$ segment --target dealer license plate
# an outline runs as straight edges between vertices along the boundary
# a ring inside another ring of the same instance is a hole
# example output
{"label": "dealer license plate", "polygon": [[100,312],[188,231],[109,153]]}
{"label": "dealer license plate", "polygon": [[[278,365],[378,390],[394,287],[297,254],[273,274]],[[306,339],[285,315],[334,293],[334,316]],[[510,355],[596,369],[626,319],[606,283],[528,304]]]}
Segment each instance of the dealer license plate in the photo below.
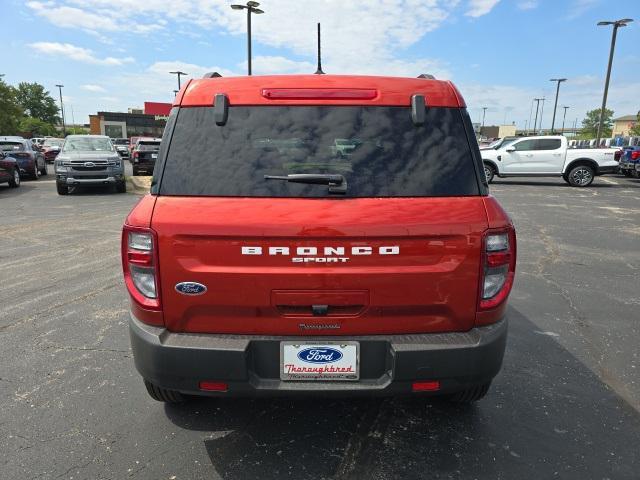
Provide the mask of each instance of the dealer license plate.
{"label": "dealer license plate", "polygon": [[289,342],[281,342],[280,368],[280,379],[288,381],[355,381],[359,379],[359,342],[323,342],[318,344]]}
{"label": "dealer license plate", "polygon": [[158,154],[157,156],[157,154],[153,154],[151,155],[152,159],[157,159]]}

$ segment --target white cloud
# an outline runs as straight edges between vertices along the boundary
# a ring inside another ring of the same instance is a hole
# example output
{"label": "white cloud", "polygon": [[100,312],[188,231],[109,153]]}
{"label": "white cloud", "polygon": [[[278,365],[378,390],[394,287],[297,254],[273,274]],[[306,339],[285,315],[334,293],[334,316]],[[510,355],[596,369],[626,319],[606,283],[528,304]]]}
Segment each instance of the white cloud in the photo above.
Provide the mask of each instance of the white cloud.
{"label": "white cloud", "polygon": [[476,18],[487,14],[498,4],[500,0],[469,0],[468,9],[465,15]]}
{"label": "white cloud", "polygon": [[517,3],[517,7],[522,10],[529,10],[537,8],[539,5],[539,1],[537,0],[522,0]]}
{"label": "white cloud", "polygon": [[28,45],[38,52],[46,55],[66,57],[73,60],[85,63],[108,66],[119,66],[126,63],[130,63],[135,60],[131,57],[117,58],[111,57],[99,58],[95,56],[91,50],[73,45],[68,43],[46,42],[35,42]]}
{"label": "white cloud", "polygon": [[568,18],[573,19],[577,18],[600,3],[600,0],[574,0],[569,7],[569,11]]}
{"label": "white cloud", "polygon": [[102,87],[98,85],[90,84],[84,84],[86,85],[81,85],[81,89],[92,92],[105,92],[106,90]]}

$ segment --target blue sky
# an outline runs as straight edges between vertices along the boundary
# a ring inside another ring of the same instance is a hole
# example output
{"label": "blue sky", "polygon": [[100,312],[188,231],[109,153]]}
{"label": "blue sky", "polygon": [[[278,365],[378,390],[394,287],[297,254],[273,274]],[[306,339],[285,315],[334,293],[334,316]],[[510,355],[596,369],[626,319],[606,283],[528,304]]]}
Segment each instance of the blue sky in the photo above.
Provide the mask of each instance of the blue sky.
{"label": "blue sky", "polygon": [[[561,87],[559,105],[568,105],[567,124],[583,117],[586,110],[600,107],[612,28],[595,26],[598,21],[630,17],[637,21],[619,31],[608,105],[618,115],[634,114],[640,110],[640,2],[636,0],[346,0],[305,1],[267,0],[260,3],[266,14],[253,17],[254,51],[254,74],[303,73],[315,72],[315,22],[323,22],[323,69],[328,73],[354,73],[411,76],[424,72],[455,81],[467,101],[473,120],[478,121],[482,106],[488,106],[486,124],[515,123],[522,128],[529,119],[533,97],[547,97],[542,125],[550,127],[555,89],[549,78],[569,78]],[[76,122],[88,122],[88,115],[100,110],[125,111],[129,107],[141,107],[144,101],[171,101],[177,80],[167,72],[178,68],[197,78],[212,69],[227,75],[246,73],[246,15],[229,8],[231,1],[207,0],[0,0],[0,16],[3,22],[3,73],[7,82],[38,81],[55,94],[55,84],[64,83],[64,100],[73,110]],[[71,122],[71,108],[66,109]]]}

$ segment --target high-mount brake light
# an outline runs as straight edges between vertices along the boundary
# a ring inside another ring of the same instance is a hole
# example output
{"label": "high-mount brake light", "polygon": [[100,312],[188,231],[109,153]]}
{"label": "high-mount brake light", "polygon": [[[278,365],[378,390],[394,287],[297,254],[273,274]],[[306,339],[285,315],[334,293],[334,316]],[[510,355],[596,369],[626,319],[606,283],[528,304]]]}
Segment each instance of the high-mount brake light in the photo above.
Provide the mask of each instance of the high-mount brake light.
{"label": "high-mount brake light", "polygon": [[490,231],[485,234],[483,245],[483,258],[479,306],[479,310],[489,310],[497,307],[505,301],[509,294],[513,283],[515,272],[516,247],[514,230],[511,226],[508,230],[496,231]]}
{"label": "high-mount brake light", "polygon": [[261,91],[262,96],[269,99],[296,100],[369,100],[376,98],[379,92],[375,89],[356,89],[334,88],[266,88]]}
{"label": "high-mount brake light", "polygon": [[133,300],[143,308],[151,310],[160,310],[159,286],[158,281],[159,277],[157,257],[157,242],[155,234],[151,229],[136,227],[124,226],[122,241],[122,252],[123,268],[126,286]]}

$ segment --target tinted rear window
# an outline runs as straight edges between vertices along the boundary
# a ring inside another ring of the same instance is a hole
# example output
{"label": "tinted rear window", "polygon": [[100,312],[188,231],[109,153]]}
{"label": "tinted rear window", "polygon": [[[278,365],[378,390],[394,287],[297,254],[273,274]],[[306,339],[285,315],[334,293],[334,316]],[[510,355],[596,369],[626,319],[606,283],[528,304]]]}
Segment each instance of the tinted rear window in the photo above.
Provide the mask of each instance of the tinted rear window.
{"label": "tinted rear window", "polygon": [[[479,194],[472,152],[465,133],[461,110],[452,108],[428,108],[425,124],[418,127],[411,122],[410,109],[402,107],[329,106],[281,106],[245,107],[229,107],[228,122],[221,127],[215,124],[213,107],[184,108],[179,111],[165,163],[159,193],[165,195],[279,197],[342,197],[457,196]],[[346,194],[329,194],[327,185],[311,185],[264,179],[265,175],[303,174],[342,174],[348,185]]]}

